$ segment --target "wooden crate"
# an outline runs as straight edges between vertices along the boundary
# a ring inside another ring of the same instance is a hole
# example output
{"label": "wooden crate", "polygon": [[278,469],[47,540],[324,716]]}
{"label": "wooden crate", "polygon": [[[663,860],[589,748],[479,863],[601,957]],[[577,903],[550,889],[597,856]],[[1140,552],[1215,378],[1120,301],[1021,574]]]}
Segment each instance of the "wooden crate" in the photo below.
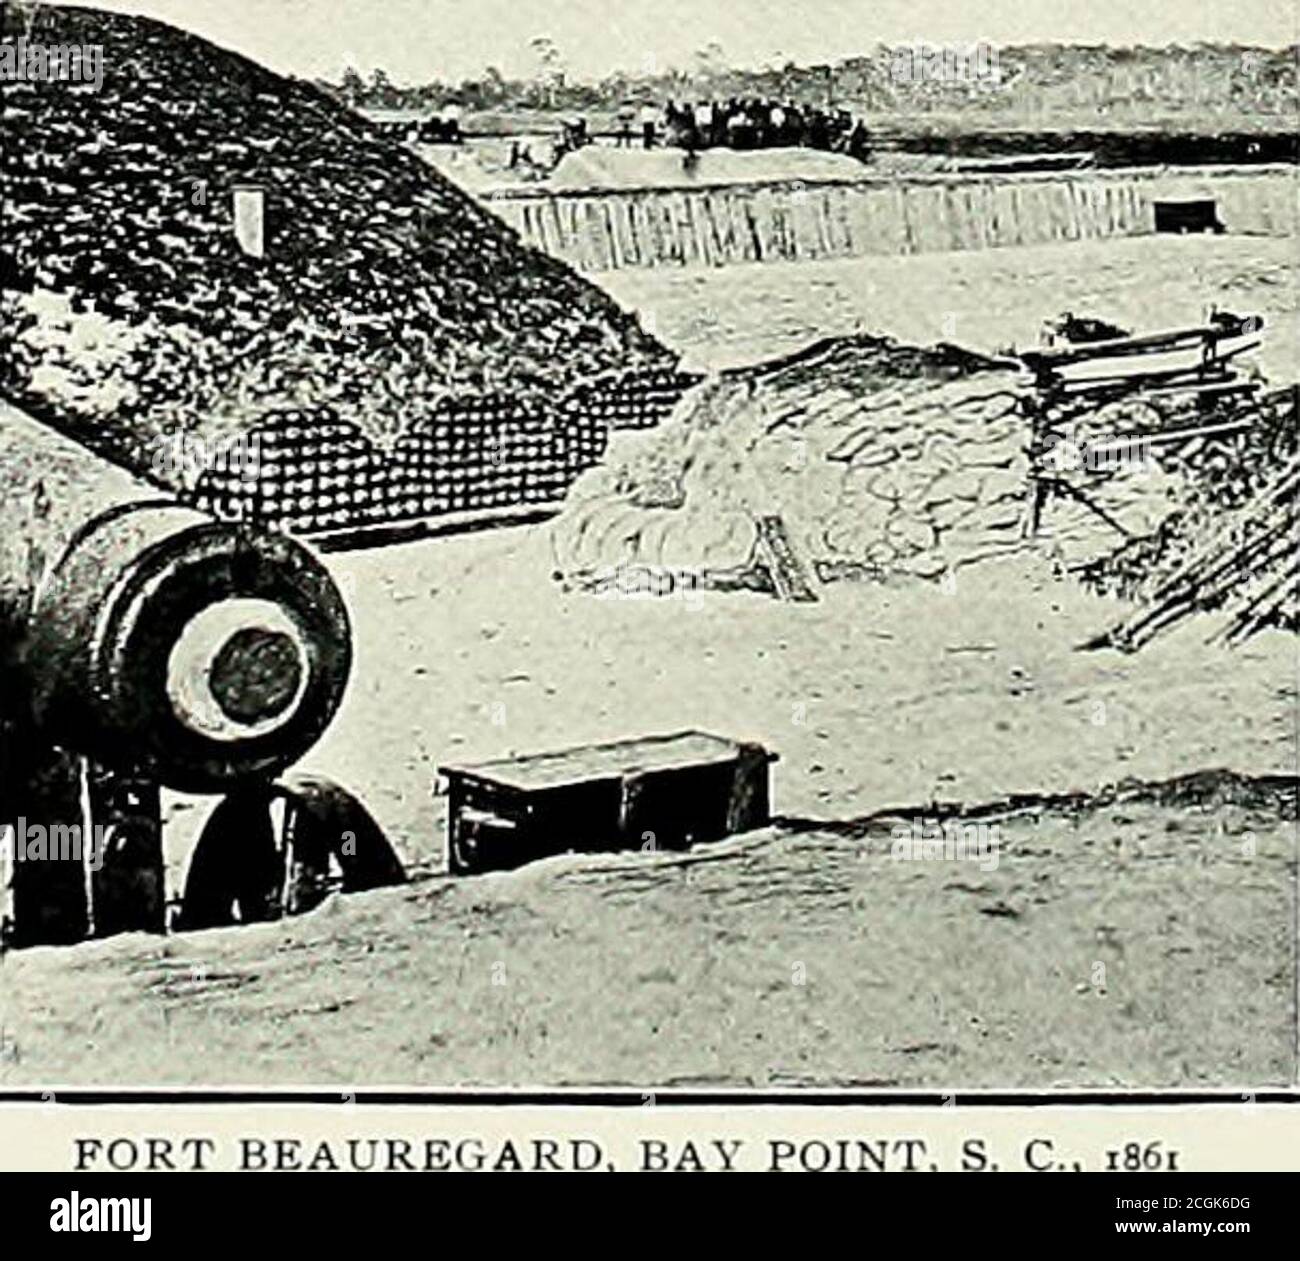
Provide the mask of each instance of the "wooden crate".
{"label": "wooden crate", "polygon": [[769,766],[777,757],[758,745],[738,742],[699,732],[690,731],[468,765],[440,767],[449,789],[448,867],[454,873],[509,869],[554,853],[628,850],[676,850],[767,825],[770,817]]}

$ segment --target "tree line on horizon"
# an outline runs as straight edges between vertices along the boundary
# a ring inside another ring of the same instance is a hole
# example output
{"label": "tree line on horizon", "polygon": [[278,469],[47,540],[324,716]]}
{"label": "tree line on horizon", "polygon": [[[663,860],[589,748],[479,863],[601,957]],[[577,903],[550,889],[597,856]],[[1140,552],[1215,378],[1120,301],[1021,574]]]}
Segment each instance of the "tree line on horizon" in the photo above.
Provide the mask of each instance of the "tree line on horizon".
{"label": "tree line on horizon", "polygon": [[1035,45],[996,49],[994,78],[938,79],[926,76],[902,78],[895,71],[899,49],[883,46],[830,64],[799,65],[791,61],[749,69],[729,65],[724,50],[716,43],[698,52],[690,66],[637,75],[618,70],[597,81],[579,81],[567,73],[562,53],[551,39],[532,40],[537,69],[526,77],[506,77],[497,67],[488,67],[481,76],[450,82],[435,79],[423,84],[397,84],[382,67],[365,76],[349,67],[338,81],[320,84],[354,108],[431,112],[453,100],[465,114],[532,110],[568,114],[614,114],[628,104],[740,99],[791,101],[807,107],[842,108],[869,115],[941,114],[949,110],[1048,118],[1073,114],[1126,117],[1178,115],[1294,116],[1300,105],[1297,83],[1300,46],[1276,49],[1216,44],[1155,48],[1070,45]]}

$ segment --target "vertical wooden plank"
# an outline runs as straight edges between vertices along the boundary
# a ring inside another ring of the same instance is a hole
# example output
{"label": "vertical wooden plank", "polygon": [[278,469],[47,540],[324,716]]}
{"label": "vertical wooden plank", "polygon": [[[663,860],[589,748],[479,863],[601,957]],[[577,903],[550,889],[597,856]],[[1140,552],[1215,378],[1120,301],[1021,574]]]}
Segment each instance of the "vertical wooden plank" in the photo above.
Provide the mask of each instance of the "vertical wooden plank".
{"label": "vertical wooden plank", "polygon": [[629,255],[634,258],[637,266],[648,266],[651,262],[646,245],[643,221],[637,199],[632,195],[627,195],[624,199],[624,212],[628,236]]}
{"label": "vertical wooden plank", "polygon": [[747,211],[749,194],[746,190],[736,189],[727,189],[723,194],[728,236],[730,242],[729,261],[736,263],[746,261],[753,261],[754,256],[751,235],[751,224]]}
{"label": "vertical wooden plank", "polygon": [[586,261],[585,266],[587,270],[607,270],[606,243],[603,233],[602,208],[602,198],[598,196],[588,196],[583,198],[581,202],[583,255]]}
{"label": "vertical wooden plank", "polygon": [[[760,260],[769,256],[766,250],[768,243],[762,234],[765,227],[770,231],[771,217],[765,210],[766,202],[771,199],[766,190],[735,189],[728,192],[728,217],[733,243],[733,261],[739,262]],[[759,245],[755,245],[755,229],[759,232]]]}
{"label": "vertical wooden plank", "polygon": [[904,253],[914,256],[920,249],[915,227],[915,211],[921,186],[913,184],[898,187],[899,209],[904,245]]}
{"label": "vertical wooden plank", "polygon": [[680,197],[679,211],[686,261],[692,264],[704,262],[706,257],[699,227],[695,214],[695,199],[691,192],[683,192]]}
{"label": "vertical wooden plank", "polygon": [[787,213],[787,258],[791,261],[816,257],[816,232],[809,213],[809,195],[807,189],[791,186],[784,190]]}
{"label": "vertical wooden plank", "polygon": [[684,209],[685,193],[681,191],[674,191],[665,195],[664,200],[665,212],[670,223],[673,236],[675,259],[680,265],[688,265],[692,258],[689,228]]}
{"label": "vertical wooden plank", "polygon": [[772,218],[772,237],[774,256],[779,259],[789,259],[792,255],[793,245],[791,239],[794,231],[788,189],[775,189],[770,196],[770,203]]}
{"label": "vertical wooden plank", "polygon": [[552,246],[552,252],[562,258],[566,256],[566,240],[561,212],[561,199],[551,195],[545,203],[549,212]]}
{"label": "vertical wooden plank", "polygon": [[1105,187],[1099,183],[1089,181],[1089,210],[1091,235],[1097,238],[1103,238],[1109,235],[1107,228],[1103,197]]}
{"label": "vertical wooden plank", "polygon": [[837,252],[840,257],[854,257],[855,247],[849,205],[855,189],[851,186],[843,186],[835,190],[833,198],[828,200],[828,213],[832,215],[835,223],[836,243]]}
{"label": "vertical wooden plank", "polygon": [[607,256],[611,269],[619,269],[625,266],[615,225],[615,218],[617,197],[611,196],[602,199],[601,207],[602,217],[602,229],[605,239]]}
{"label": "vertical wooden plank", "polygon": [[794,207],[791,191],[786,187],[773,190],[771,201],[773,214],[774,240],[777,257],[784,260],[792,260],[795,256],[795,236]]}
{"label": "vertical wooden plank", "polygon": [[726,195],[727,226],[731,243],[731,261],[735,263],[754,261],[754,247],[752,241],[752,221],[749,212],[750,199],[754,196],[749,190],[739,189],[728,189]]}
{"label": "vertical wooden plank", "polygon": [[961,220],[965,234],[965,248],[972,250],[981,250],[987,248],[987,207],[989,184],[984,180],[966,184],[961,201]]}
{"label": "vertical wooden plank", "polygon": [[653,195],[643,194],[638,199],[639,209],[641,214],[645,231],[644,240],[647,248],[650,265],[659,266],[666,262],[666,253],[658,220]]}
{"label": "vertical wooden plank", "polygon": [[626,212],[626,198],[620,193],[608,199],[610,232],[615,242],[615,253],[619,261],[619,265],[624,268],[636,265],[631,256],[629,248]]}
{"label": "vertical wooden plank", "polygon": [[520,220],[519,229],[525,241],[544,251],[549,252],[535,204],[530,202],[524,202],[520,208]]}
{"label": "vertical wooden plank", "polygon": [[1075,208],[1076,239],[1084,240],[1093,238],[1093,204],[1091,183],[1088,179],[1072,178],[1072,182]]}
{"label": "vertical wooden plank", "polygon": [[707,216],[707,195],[693,192],[689,197],[690,211],[698,256],[701,263],[708,266],[713,265],[715,256],[712,241],[712,232]]}
{"label": "vertical wooden plank", "polygon": [[[828,188],[815,186],[802,190],[797,196],[802,208],[802,222],[809,238],[813,259],[825,259],[831,256],[831,249],[827,229],[827,222],[825,208],[828,192]],[[800,248],[800,257],[810,257],[803,250],[802,242]]]}
{"label": "vertical wooden plank", "polygon": [[711,191],[705,194],[706,211],[714,245],[714,256],[716,265],[726,265],[733,261],[733,250],[726,204],[725,194]]}
{"label": "vertical wooden plank", "polygon": [[575,198],[566,198],[566,244],[564,256],[573,265],[581,269],[585,262],[582,252],[583,237],[581,213],[582,209],[580,201]]}
{"label": "vertical wooden plank", "polygon": [[680,263],[680,256],[669,199],[667,195],[660,193],[654,193],[651,198],[660,236],[663,262],[675,264]]}
{"label": "vertical wooden plank", "polygon": [[934,187],[934,194],[931,205],[931,212],[927,224],[929,229],[928,252],[943,252],[953,248],[952,217],[950,203],[952,189],[949,182],[945,180]]}
{"label": "vertical wooden plank", "polygon": [[1015,219],[1016,207],[1014,197],[1014,184],[1004,184],[997,187],[994,200],[994,245],[1003,246],[1011,244],[1015,238]]}

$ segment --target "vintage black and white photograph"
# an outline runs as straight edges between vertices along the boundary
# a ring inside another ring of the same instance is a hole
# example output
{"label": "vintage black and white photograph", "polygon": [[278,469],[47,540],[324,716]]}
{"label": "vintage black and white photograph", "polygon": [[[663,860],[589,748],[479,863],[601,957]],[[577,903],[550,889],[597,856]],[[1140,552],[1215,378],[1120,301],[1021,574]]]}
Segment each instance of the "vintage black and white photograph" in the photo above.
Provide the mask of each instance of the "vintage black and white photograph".
{"label": "vintage black and white photograph", "polygon": [[1297,631],[1300,627],[1297,11],[1290,3],[961,4],[936,0],[104,0],[98,4],[3,4],[0,218],[0,1090],[395,1090],[769,1093],[1222,1092],[1247,1099],[1297,1083]]}

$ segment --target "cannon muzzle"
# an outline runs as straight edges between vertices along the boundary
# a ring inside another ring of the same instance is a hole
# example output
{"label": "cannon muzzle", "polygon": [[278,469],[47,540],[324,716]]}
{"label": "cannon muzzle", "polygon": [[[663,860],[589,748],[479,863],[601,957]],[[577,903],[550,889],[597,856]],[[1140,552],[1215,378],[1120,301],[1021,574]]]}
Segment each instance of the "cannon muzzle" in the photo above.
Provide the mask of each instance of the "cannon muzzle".
{"label": "cannon muzzle", "polygon": [[341,595],[321,563],[297,541],[240,523],[218,522],[192,509],[152,499],[148,487],[6,405],[0,426],[0,465],[10,481],[10,494],[0,501],[0,519],[12,542],[0,557],[6,619],[18,645],[9,657],[22,678],[31,727],[43,740],[104,763],[152,776],[161,785],[189,792],[218,792],[241,780],[274,777],[303,755],[322,735],[340,704],[351,666],[350,626]]}
{"label": "cannon muzzle", "polygon": [[330,575],[302,546],[286,537],[210,521],[183,508],[143,506],[93,522],[38,589],[31,618],[27,665],[35,726],[52,742],[110,764],[125,764],[150,773],[164,786],[195,792],[217,791],[239,780],[277,775],[309,750],[324,733],[341,700],[352,660],[347,613]]}

